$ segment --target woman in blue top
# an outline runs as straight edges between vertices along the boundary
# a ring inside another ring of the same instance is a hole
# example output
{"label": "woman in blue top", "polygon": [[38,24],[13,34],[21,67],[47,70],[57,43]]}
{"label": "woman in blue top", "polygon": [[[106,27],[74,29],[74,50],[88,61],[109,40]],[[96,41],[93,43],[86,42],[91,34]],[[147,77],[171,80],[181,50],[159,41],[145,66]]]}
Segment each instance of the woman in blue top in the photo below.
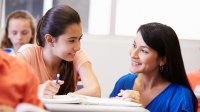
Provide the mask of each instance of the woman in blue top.
{"label": "woman in blue top", "polygon": [[197,100],[189,84],[186,74],[181,53],[179,42],[178,38],[174,30],[170,27],[166,25],[159,23],[149,23],[140,26],[138,30],[135,38],[133,42],[133,46],[130,54],[131,58],[131,64],[130,71],[132,72],[120,78],[115,85],[114,89],[110,95],[110,97],[114,97],[118,96],[122,97],[122,99],[126,100],[130,100],[136,102],[141,103],[144,107],[152,112],[183,112],[181,111],[190,112],[195,112],[196,108]]}

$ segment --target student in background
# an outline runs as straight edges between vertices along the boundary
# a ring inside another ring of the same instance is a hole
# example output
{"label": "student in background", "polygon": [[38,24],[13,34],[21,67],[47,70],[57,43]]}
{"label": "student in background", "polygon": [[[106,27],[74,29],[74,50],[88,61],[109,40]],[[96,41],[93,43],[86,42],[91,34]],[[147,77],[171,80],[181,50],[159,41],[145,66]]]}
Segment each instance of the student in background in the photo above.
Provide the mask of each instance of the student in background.
{"label": "student in background", "polygon": [[[33,45],[31,44],[22,46],[18,51],[17,56],[22,58],[33,67],[37,74],[40,80],[40,90],[39,95],[45,97],[51,97],[56,94],[60,95],[69,93],[70,92],[74,92],[78,94],[100,97],[100,89],[99,84],[96,78],[95,74],[92,69],[92,65],[86,53],[82,50],[80,50],[80,41],[82,37],[82,29],[80,17],[76,11],[70,7],[66,5],[59,5],[54,7],[47,11],[47,12],[40,20],[37,27],[37,32],[36,37],[37,45]],[[80,77],[84,87],[78,91],[77,89],[78,74]],[[55,80],[56,78],[56,74],[60,74],[59,84],[56,84]]]}
{"label": "student in background", "polygon": [[189,84],[186,74],[182,58],[179,42],[178,38],[174,30],[170,27],[166,25],[159,23],[149,23],[140,26],[137,32],[136,36],[134,40],[132,49],[130,53],[131,59],[131,65],[130,69],[131,73],[123,76],[119,79],[115,85],[114,89],[110,95],[110,97],[114,97],[119,96],[125,100],[130,100],[136,102],[141,103],[144,107],[152,112],[183,112],[181,111],[190,112],[195,112],[196,108],[196,102],[197,100]]}
{"label": "student in background", "polygon": [[197,85],[199,85],[200,87],[200,68],[199,68],[195,70],[187,73],[188,78],[191,86],[193,90],[194,90]]}
{"label": "student in background", "polygon": [[34,105],[38,107],[43,108],[43,104],[42,103],[38,98],[38,89],[39,81],[36,75],[33,71],[31,67],[27,65],[24,61],[10,55],[1,50],[0,51],[0,83],[1,81],[0,88],[1,92],[0,93],[0,109],[1,111],[5,110],[10,111],[13,109],[14,110],[18,104],[23,103],[28,103]]}
{"label": "student in background", "polygon": [[29,43],[34,43],[35,31],[35,25],[34,20],[32,16],[29,12],[22,10],[17,10],[13,12],[7,17],[7,21],[6,23],[4,35],[3,34],[3,39],[1,43],[1,48],[3,49],[10,48],[14,50],[14,52],[18,52],[16,51],[23,45]]}
{"label": "student in background", "polygon": [[195,70],[187,73],[188,78],[191,86],[198,100],[198,108],[197,112],[200,112],[200,68],[199,68]]}

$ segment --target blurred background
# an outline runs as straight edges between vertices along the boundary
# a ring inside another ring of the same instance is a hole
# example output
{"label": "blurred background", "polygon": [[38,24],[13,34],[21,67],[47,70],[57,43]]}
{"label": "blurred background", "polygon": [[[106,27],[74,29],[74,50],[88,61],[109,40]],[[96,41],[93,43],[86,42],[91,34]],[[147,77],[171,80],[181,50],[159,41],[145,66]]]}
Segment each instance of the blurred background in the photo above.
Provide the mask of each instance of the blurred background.
{"label": "blurred background", "polygon": [[133,39],[138,27],[142,24],[150,22],[160,22],[168,25],[172,27],[176,32],[179,38],[181,46],[186,71],[191,71],[197,69],[200,65],[200,28],[199,30],[200,22],[200,4],[198,0],[0,0],[0,29],[1,27],[0,35],[2,35],[5,23],[6,18],[9,13],[15,10],[20,9],[28,10],[36,19],[37,22],[47,10],[56,5],[61,4],[66,4],[74,8],[80,14],[82,21],[83,31],[84,35],[82,41],[82,48],[88,53],[93,65],[94,70],[101,86],[102,92],[102,97],[108,97],[113,88],[115,83],[119,77],[129,72],[129,66],[130,60],[129,55],[129,51],[132,46]]}

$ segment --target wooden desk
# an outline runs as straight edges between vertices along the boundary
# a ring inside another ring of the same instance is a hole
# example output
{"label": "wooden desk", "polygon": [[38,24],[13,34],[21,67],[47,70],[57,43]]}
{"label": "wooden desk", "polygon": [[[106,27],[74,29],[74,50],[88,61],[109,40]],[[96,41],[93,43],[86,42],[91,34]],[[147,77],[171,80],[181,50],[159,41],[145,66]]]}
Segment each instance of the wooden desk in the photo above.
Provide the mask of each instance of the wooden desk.
{"label": "wooden desk", "polygon": [[149,111],[141,107],[130,107],[114,106],[109,106],[95,105],[91,105],[75,104],[45,104],[45,105],[49,111],[54,112],[149,112]]}

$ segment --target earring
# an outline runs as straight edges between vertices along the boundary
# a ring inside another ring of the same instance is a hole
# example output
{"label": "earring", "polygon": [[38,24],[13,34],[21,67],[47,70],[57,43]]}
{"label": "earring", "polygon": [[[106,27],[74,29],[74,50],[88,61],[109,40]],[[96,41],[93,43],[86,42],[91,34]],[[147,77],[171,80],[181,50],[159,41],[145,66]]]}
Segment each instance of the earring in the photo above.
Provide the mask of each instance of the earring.
{"label": "earring", "polygon": [[163,65],[162,67],[161,65],[159,69],[161,73],[162,73],[164,69]]}

